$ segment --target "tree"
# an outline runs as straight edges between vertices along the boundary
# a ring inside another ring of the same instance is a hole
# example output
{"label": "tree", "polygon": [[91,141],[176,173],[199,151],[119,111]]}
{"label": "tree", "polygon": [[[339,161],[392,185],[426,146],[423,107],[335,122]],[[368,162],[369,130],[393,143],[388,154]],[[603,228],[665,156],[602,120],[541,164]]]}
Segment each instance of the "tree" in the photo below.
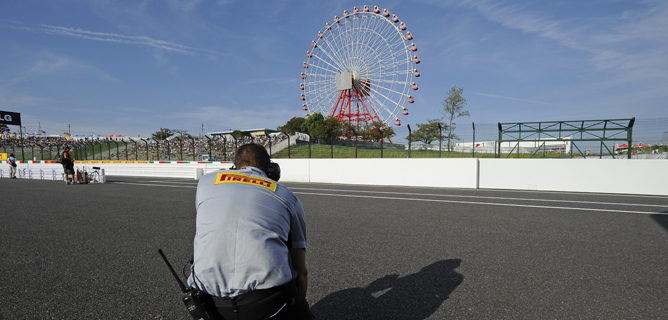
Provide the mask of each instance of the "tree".
{"label": "tree", "polygon": [[373,121],[372,123],[366,125],[365,130],[366,136],[374,141],[381,141],[387,138],[390,138],[395,135],[393,128],[389,126],[382,122]]}
{"label": "tree", "polygon": [[342,135],[348,139],[353,139],[351,138],[357,139],[357,137],[361,134],[357,127],[353,124],[348,122],[343,121],[345,122],[340,122],[341,128],[340,126],[340,131],[341,135]]}
{"label": "tree", "polygon": [[[441,130],[439,130],[439,123],[443,129],[448,127],[445,124],[437,119],[432,119],[425,123],[417,123],[418,128],[410,137],[411,142],[419,141],[429,145],[434,141],[442,140],[444,136],[440,134],[442,134]],[[409,139],[409,137],[406,138]]]}
{"label": "tree", "polygon": [[341,134],[341,123],[335,118],[331,117],[327,117],[325,120],[319,121],[311,128],[310,132],[311,136],[317,139],[329,139],[330,141]]}
{"label": "tree", "polygon": [[189,138],[193,136],[189,134],[187,130],[177,129],[173,129],[170,131],[174,134],[172,135],[179,135],[179,137],[183,138],[184,136],[187,138]]}
{"label": "tree", "polygon": [[171,130],[167,128],[160,128],[159,130],[152,134],[152,138],[155,140],[164,140],[174,135],[174,132]]}
{"label": "tree", "polygon": [[445,115],[446,120],[447,119],[448,123],[446,127],[447,129],[447,133],[446,137],[448,142],[447,145],[448,151],[451,151],[451,141],[459,139],[460,138],[453,134],[456,127],[454,120],[460,117],[466,116],[470,116],[470,113],[463,108],[467,105],[467,100],[462,96],[463,88],[458,88],[454,85],[449,91],[447,96],[442,103],[444,107]]}
{"label": "tree", "polygon": [[297,132],[303,132],[302,127],[306,121],[307,120],[301,117],[294,117],[292,118],[286,122],[286,124],[277,128],[280,131],[287,134],[293,134]]}
{"label": "tree", "polygon": [[318,112],[316,112],[312,114],[303,122],[301,129],[302,132],[306,132],[314,138],[318,139],[319,137],[314,136],[312,131],[318,124],[319,123],[324,121],[324,118],[322,114]]}

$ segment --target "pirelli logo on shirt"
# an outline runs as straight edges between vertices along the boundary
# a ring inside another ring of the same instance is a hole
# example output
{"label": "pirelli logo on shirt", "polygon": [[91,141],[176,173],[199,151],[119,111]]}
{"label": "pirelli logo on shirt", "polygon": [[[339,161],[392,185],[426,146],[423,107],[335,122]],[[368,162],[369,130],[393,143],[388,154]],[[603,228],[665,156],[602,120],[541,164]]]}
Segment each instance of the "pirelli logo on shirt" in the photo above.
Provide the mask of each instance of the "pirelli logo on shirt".
{"label": "pirelli logo on shirt", "polygon": [[271,180],[263,178],[246,175],[245,174],[226,172],[218,173],[214,183],[215,185],[220,184],[231,183],[235,183],[253,185],[265,188],[275,193],[277,187],[277,183]]}

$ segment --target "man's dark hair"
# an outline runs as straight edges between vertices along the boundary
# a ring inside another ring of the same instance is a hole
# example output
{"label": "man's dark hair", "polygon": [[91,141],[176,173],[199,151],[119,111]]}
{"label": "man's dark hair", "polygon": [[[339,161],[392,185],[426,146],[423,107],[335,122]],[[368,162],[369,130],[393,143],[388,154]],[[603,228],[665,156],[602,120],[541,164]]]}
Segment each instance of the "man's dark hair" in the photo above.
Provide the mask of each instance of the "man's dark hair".
{"label": "man's dark hair", "polygon": [[236,168],[242,168],[248,166],[256,167],[261,170],[266,172],[268,166],[270,162],[270,157],[268,153],[265,148],[257,144],[252,143],[250,144],[243,145],[237,149],[234,160],[234,164]]}

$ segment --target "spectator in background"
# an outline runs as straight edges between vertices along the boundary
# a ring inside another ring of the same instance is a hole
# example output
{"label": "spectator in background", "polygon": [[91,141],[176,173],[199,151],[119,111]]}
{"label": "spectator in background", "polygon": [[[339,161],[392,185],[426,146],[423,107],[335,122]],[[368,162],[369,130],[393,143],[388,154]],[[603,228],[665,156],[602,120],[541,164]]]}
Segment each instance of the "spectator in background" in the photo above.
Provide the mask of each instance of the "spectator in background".
{"label": "spectator in background", "polygon": [[13,153],[11,153],[7,161],[7,162],[10,166],[10,179],[16,179],[17,162],[16,164],[17,159],[15,157]]}
{"label": "spectator in background", "polygon": [[62,154],[61,163],[63,165],[64,173],[64,177],[66,184],[73,184],[74,182],[74,161],[71,156],[69,147],[68,149],[67,147]]}

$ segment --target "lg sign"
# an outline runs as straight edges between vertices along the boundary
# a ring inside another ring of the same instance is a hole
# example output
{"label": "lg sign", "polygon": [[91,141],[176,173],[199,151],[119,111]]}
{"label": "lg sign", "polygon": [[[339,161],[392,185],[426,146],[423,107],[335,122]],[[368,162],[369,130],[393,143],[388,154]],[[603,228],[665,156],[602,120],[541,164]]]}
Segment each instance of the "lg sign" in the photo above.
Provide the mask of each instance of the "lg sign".
{"label": "lg sign", "polygon": [[21,125],[21,122],[20,113],[3,111],[0,111],[0,123],[8,125]]}

